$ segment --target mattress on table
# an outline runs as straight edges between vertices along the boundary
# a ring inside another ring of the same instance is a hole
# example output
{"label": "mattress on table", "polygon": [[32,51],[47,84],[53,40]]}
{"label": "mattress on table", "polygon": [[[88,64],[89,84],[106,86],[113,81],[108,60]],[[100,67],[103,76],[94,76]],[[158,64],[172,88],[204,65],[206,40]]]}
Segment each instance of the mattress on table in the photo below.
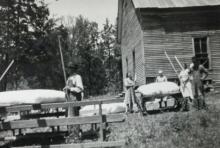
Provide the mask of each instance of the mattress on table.
{"label": "mattress on table", "polygon": [[162,96],[170,95],[180,93],[180,91],[179,87],[176,83],[172,82],[162,82],[158,83],[154,82],[156,83],[152,83],[140,86],[136,91],[136,92],[140,93],[145,97]]}
{"label": "mattress on table", "polygon": [[10,91],[0,92],[0,107],[3,106],[21,105],[24,104],[38,104],[49,103],[64,102],[66,101],[65,97],[65,93],[62,91],[46,89],[34,89],[30,90],[20,90]]}

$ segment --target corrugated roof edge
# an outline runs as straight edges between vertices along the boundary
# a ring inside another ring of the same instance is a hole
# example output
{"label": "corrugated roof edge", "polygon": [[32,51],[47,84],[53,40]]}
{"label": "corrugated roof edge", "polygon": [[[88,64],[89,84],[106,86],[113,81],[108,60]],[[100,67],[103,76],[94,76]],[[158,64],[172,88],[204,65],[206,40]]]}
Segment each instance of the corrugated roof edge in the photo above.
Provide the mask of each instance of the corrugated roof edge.
{"label": "corrugated roof edge", "polygon": [[220,1],[218,0],[132,0],[135,8],[139,8],[154,9],[162,9],[179,8],[196,7],[206,7],[211,6],[209,7],[216,6],[220,6]]}

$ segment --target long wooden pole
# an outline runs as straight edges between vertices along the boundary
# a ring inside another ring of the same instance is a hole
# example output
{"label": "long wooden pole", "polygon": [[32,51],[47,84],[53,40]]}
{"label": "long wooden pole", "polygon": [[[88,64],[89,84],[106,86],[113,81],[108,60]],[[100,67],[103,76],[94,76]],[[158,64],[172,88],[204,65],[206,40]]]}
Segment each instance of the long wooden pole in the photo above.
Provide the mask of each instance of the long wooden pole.
{"label": "long wooden pole", "polygon": [[175,58],[181,69],[184,70],[184,69],[178,58],[175,56]]}
{"label": "long wooden pole", "polygon": [[[67,79],[66,76],[64,61],[62,52],[62,48],[60,40],[60,36],[58,36],[59,47],[60,51],[61,61],[63,72],[65,84],[66,84]],[[75,115],[74,108],[70,105],[68,105],[67,114],[68,119],[70,117],[76,116]],[[71,129],[75,127],[73,126],[75,126],[76,129],[75,130],[77,133],[77,128],[81,128],[77,126],[78,125],[68,125],[67,127],[69,135],[73,132],[74,133]],[[68,92],[67,89],[64,89],[66,96],[66,101],[68,102],[70,101],[70,97]]]}
{"label": "long wooden pole", "polygon": [[60,36],[58,36],[59,48],[61,58],[61,62],[63,71],[64,78],[65,84],[67,79],[66,78],[66,76],[65,67],[63,57],[62,49],[60,40]]}
{"label": "long wooden pole", "polygon": [[169,56],[166,51],[165,49],[165,54],[173,69],[177,75],[178,75],[177,71],[174,66]]}
{"label": "long wooden pole", "polygon": [[4,77],[13,64],[14,62],[14,60],[12,60],[2,75],[1,74],[0,81],[4,78]]}

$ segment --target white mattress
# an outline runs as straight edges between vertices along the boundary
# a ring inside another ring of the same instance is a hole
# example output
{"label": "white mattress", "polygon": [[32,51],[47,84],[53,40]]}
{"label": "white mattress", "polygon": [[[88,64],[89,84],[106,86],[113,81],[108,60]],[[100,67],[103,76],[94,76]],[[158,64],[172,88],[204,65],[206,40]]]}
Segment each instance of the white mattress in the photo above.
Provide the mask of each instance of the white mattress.
{"label": "white mattress", "polygon": [[[124,103],[112,103],[110,104],[103,104],[102,107],[102,114],[106,114],[121,113],[125,112],[125,107]],[[98,115],[99,113],[99,105],[86,105],[88,106],[84,106],[80,111],[80,116],[87,116]]]}
{"label": "white mattress", "polygon": [[34,89],[30,90],[20,90],[12,91],[0,92],[0,106],[9,106],[13,105],[30,104],[49,103],[61,102],[65,102],[66,101],[65,97],[65,93],[63,91],[44,89]]}
{"label": "white mattress", "polygon": [[158,83],[152,83],[140,86],[140,87],[135,91],[140,93],[144,96],[147,97],[158,96],[162,96],[174,94],[180,93],[180,91],[179,87],[176,83],[172,82],[162,82]]}

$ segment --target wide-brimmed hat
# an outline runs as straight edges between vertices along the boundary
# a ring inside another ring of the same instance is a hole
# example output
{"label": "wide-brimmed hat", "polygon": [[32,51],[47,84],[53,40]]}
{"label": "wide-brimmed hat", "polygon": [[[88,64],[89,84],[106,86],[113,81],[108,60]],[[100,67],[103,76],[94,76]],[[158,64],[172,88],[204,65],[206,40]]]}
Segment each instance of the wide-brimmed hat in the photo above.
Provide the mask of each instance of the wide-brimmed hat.
{"label": "wide-brimmed hat", "polygon": [[69,68],[74,69],[78,69],[78,65],[79,67],[78,63],[69,62],[67,66]]}

